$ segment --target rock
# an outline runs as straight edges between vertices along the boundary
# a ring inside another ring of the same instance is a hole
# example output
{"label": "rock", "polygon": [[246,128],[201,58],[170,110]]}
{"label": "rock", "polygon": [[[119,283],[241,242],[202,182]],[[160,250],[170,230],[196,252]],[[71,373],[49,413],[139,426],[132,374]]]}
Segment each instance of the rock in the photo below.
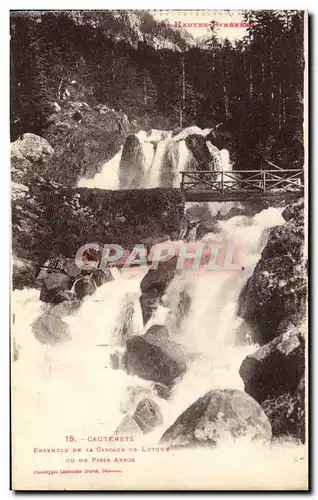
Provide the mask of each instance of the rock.
{"label": "rock", "polygon": [[166,327],[162,325],[152,325],[147,331],[145,335],[143,337],[151,343],[152,341],[156,342],[158,340],[168,339],[169,335],[168,331]]}
{"label": "rock", "polygon": [[235,207],[231,207],[231,208],[227,213],[223,214],[219,211],[216,216],[217,220],[227,220],[232,218],[232,217],[249,215],[248,210],[244,208]]}
{"label": "rock", "polygon": [[[304,235],[303,218],[299,217],[288,221],[282,226],[277,226],[270,230],[267,243],[262,253],[261,258],[254,270],[253,274],[242,291],[239,300],[239,309],[238,314],[251,324],[255,329],[253,335],[253,340],[261,344],[265,344],[281,333],[283,324],[285,331],[288,326],[301,324],[306,314],[307,290],[307,265],[304,253]],[[290,214],[292,209],[285,209],[285,215]]]}
{"label": "rock", "polygon": [[186,136],[185,142],[187,146],[190,150],[198,163],[198,170],[210,170],[210,164],[212,160],[211,154],[207,146],[205,137],[202,135],[196,134]]}
{"label": "rock", "polygon": [[304,330],[301,328],[296,328],[281,335],[262,347],[254,353],[245,358],[240,368],[239,372],[245,384],[245,391],[260,403],[268,399],[276,398],[286,393],[291,393],[295,392],[304,373],[305,367],[305,349]]}
{"label": "rock", "polygon": [[289,222],[293,222],[297,224],[303,224],[304,220],[304,199],[302,198],[295,203],[287,206],[282,213],[283,218],[287,221]]}
{"label": "rock", "polygon": [[83,118],[83,113],[82,115],[81,111],[77,110],[73,113],[72,117],[74,121],[80,122]]}
{"label": "rock", "polygon": [[159,407],[155,402],[148,398],[146,398],[138,403],[136,410],[133,417],[144,434],[145,434],[151,431],[157,426],[163,423],[163,419]]}
{"label": "rock", "polygon": [[[179,127],[175,129],[171,136],[173,136],[175,141],[178,142],[182,140],[185,140],[188,136],[192,135],[199,136],[204,136],[204,131],[200,128],[197,126],[191,126],[183,129]],[[176,132],[179,130],[178,134]]]}
{"label": "rock", "polygon": [[143,434],[142,431],[137,423],[133,417],[129,415],[126,415],[116,430],[114,434],[116,435],[133,436],[139,436]]}
{"label": "rock", "polygon": [[69,291],[76,278],[80,275],[81,271],[76,265],[74,259],[71,259],[63,257],[59,257],[50,259],[42,266],[39,274],[36,279],[36,282],[42,287],[41,290],[40,300],[56,304],[66,300],[66,295],[60,292],[65,292]]}
{"label": "rock", "polygon": [[119,189],[135,189],[141,187],[142,180],[144,173],[144,157],[141,144],[139,138],[135,135],[132,134],[127,136],[123,149],[120,161],[119,170]]}
{"label": "rock", "polygon": [[12,261],[12,285],[13,289],[34,288],[36,287],[35,281],[36,279],[38,269],[35,263],[31,261],[13,256]]}
{"label": "rock", "polygon": [[175,127],[177,128],[173,129],[172,133],[172,137],[178,136],[182,131],[182,127]]}
{"label": "rock", "polygon": [[64,300],[62,295],[60,295],[60,292],[68,291],[72,283],[68,276],[59,272],[53,272],[48,274],[48,276],[43,281],[40,297],[40,300],[44,302],[49,302],[53,304],[57,304]]}
{"label": "rock", "polygon": [[164,385],[170,387],[175,383],[176,379],[185,373],[186,369],[185,357],[181,346],[171,341],[164,338],[159,338],[140,336],[135,336],[128,339],[126,345],[127,349],[126,360],[127,373],[136,375],[146,380],[150,380]]}
{"label": "rock", "polygon": [[208,204],[200,203],[201,204],[190,206],[192,207],[187,208],[186,212],[185,213],[185,219],[190,222],[197,223],[201,221],[208,221],[212,218],[214,221],[215,219],[211,214]]}
{"label": "rock", "polygon": [[171,392],[170,388],[162,384],[158,383],[155,383],[153,387],[158,397],[167,400],[170,398]]}
{"label": "rock", "polygon": [[160,170],[160,175],[159,182],[161,187],[173,187],[177,178],[178,173],[179,157],[180,153],[179,148],[180,148],[179,143],[171,139],[166,143],[162,158]]}
{"label": "rock", "polygon": [[163,296],[167,287],[174,277],[176,270],[176,259],[172,259],[165,262],[160,262],[157,269],[150,269],[142,280],[140,285],[142,294],[140,300],[144,324],[146,324],[158,306],[160,298]]}
{"label": "rock", "polygon": [[212,218],[209,221],[201,222],[198,225],[196,229],[196,240],[200,240],[201,239],[207,234],[212,233],[216,234],[221,232],[221,228],[220,228],[216,219],[212,221]]}
{"label": "rock", "polygon": [[29,191],[29,188],[21,183],[19,183],[12,181],[11,184],[11,195],[12,201],[16,201],[22,199],[26,197]]}
{"label": "rock", "polygon": [[289,392],[272,399],[264,401],[261,405],[271,424],[272,428],[272,434],[274,438],[279,438],[284,436],[296,438],[297,439],[304,443],[306,438],[305,397],[305,380],[303,376],[295,392]]}
{"label": "rock", "polygon": [[31,133],[26,133],[21,136],[13,143],[11,145],[11,150],[12,154],[19,158],[24,158],[28,160],[33,163],[37,163],[42,164],[53,154],[54,150],[46,139]]}
{"label": "rock", "polygon": [[[61,110],[57,113],[53,113],[49,118],[45,132],[45,137],[54,148],[54,153],[46,169],[50,178],[68,185],[76,185],[82,177],[90,178],[100,171],[102,165],[113,157],[119,150],[122,145],[130,127],[126,116],[122,113],[109,109],[104,113],[105,107],[101,113],[99,109],[90,107],[86,102],[69,99],[61,103]],[[68,159],[68,169],[65,168],[65,154]]]}
{"label": "rock", "polygon": [[85,276],[85,275],[78,278],[77,278],[74,284],[74,290],[76,297],[78,300],[82,300],[85,296],[90,295],[92,295],[95,291],[97,287],[97,286],[92,276]]}
{"label": "rock", "polygon": [[11,182],[22,183],[27,180],[27,173],[34,171],[34,165],[28,160],[22,157],[21,153],[17,149],[16,153],[20,156],[16,156],[11,150]]}
{"label": "rock", "polygon": [[192,447],[207,446],[212,447],[226,439],[230,439],[247,438],[251,440],[259,439],[267,441],[271,439],[271,426],[267,417],[259,404],[252,398],[248,395],[238,390],[227,389],[223,390],[211,390],[204,396],[200,398],[179,416],[173,425],[167,429],[159,443],[165,443],[172,447]]}
{"label": "rock", "polygon": [[36,319],[32,325],[32,329],[35,337],[40,343],[53,346],[67,341],[71,339],[68,324],[62,318],[72,313],[79,303],[73,302],[63,302],[53,306]]}
{"label": "rock", "polygon": [[61,111],[61,109],[60,105],[56,102],[49,102],[51,103],[47,103],[50,105],[51,109],[52,112],[57,113]]}
{"label": "rock", "polygon": [[107,269],[97,269],[93,271],[91,275],[93,279],[97,286],[97,287],[101,286],[106,283],[114,281],[114,278],[109,268],[105,268]]}

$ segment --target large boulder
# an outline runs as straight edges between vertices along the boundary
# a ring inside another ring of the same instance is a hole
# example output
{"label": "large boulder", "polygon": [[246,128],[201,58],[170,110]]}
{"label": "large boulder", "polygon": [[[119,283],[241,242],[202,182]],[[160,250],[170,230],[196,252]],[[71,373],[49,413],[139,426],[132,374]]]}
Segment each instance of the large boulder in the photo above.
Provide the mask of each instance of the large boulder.
{"label": "large boulder", "polygon": [[37,274],[38,269],[36,265],[31,261],[13,256],[12,259],[12,285],[13,289],[22,289],[26,287],[31,288],[35,288],[35,281]]}
{"label": "large boulder", "polygon": [[[260,344],[265,344],[284,331],[290,326],[297,326],[302,322],[306,314],[307,288],[307,269],[306,256],[304,252],[304,220],[300,202],[295,210],[293,207],[286,208],[283,214],[288,217],[288,221],[282,226],[276,226],[270,231],[266,245],[251,278],[249,279],[240,296],[238,313],[253,326],[253,339]],[[288,216],[291,212],[294,216]]]}
{"label": "large boulder", "polygon": [[127,350],[126,355],[126,367],[129,374],[136,375],[144,379],[159,383],[166,387],[170,387],[175,383],[176,379],[183,375],[186,370],[185,356],[182,347],[178,344],[165,338],[164,336],[156,335],[150,332],[148,335],[140,336],[135,336],[128,339],[126,345]]}
{"label": "large boulder", "polygon": [[279,438],[283,436],[293,437],[304,443],[305,441],[306,434],[305,399],[305,379],[303,376],[296,390],[297,391],[284,393],[282,395],[272,399],[264,401],[261,405],[271,424],[273,438]]}
{"label": "large boulder", "polygon": [[33,163],[38,164],[42,164],[55,152],[47,140],[37,135],[30,133],[25,133],[20,136],[11,146],[11,155],[17,158],[23,158]]}
{"label": "large boulder", "polygon": [[32,330],[36,339],[42,344],[54,346],[68,341],[71,339],[71,335],[68,323],[64,321],[64,317],[68,316],[76,311],[80,303],[79,301],[65,301],[47,308],[32,324]]}
{"label": "large boulder", "polygon": [[208,446],[212,447],[226,439],[235,439],[242,438],[266,440],[271,440],[271,426],[264,412],[259,404],[252,398],[248,395],[238,390],[227,389],[219,390],[215,389],[210,391],[194,403],[178,417],[174,424],[166,430],[159,443],[166,443],[171,447],[191,447]]}
{"label": "large boulder", "polygon": [[176,271],[176,259],[174,258],[165,262],[160,262],[157,269],[150,269],[142,280],[140,285],[142,294],[140,297],[140,301],[144,324],[146,324],[156,309],[169,284],[175,275]]}
{"label": "large boulder", "polygon": [[245,384],[245,391],[260,403],[268,399],[276,398],[286,393],[294,393],[299,385],[300,381],[304,374],[305,368],[305,348],[304,329],[300,328],[296,328],[281,335],[259,349],[254,353],[245,358],[240,368],[239,372]]}

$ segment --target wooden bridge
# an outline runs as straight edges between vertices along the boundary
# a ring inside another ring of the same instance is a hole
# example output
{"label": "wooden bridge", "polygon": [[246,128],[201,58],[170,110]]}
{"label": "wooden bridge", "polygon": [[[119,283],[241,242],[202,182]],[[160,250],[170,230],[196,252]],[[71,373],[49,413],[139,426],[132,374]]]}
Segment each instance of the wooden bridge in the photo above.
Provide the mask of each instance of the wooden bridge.
{"label": "wooden bridge", "polygon": [[217,201],[221,202],[232,201],[267,201],[283,199],[292,199],[304,196],[304,171],[292,169],[287,170],[281,169],[277,170],[207,171],[182,171],[181,192],[186,201]]}

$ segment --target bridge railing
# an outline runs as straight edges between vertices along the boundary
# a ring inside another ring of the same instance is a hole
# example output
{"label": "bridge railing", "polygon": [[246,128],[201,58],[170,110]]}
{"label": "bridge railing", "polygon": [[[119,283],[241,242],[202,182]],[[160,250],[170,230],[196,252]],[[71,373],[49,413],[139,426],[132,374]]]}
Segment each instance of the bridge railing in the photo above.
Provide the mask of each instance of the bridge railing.
{"label": "bridge railing", "polygon": [[181,192],[198,191],[217,191],[223,195],[240,191],[263,194],[264,195],[269,192],[273,193],[277,191],[299,191],[304,189],[304,174],[303,170],[287,169],[283,170],[250,170],[232,171],[228,170],[222,171],[181,171]]}

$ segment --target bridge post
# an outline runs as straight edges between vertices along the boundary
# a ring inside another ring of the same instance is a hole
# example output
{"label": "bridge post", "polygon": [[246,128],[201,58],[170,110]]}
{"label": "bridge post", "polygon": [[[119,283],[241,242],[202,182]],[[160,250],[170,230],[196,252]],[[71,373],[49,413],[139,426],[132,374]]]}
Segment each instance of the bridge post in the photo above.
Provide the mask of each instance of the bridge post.
{"label": "bridge post", "polygon": [[224,172],[222,169],[221,174],[221,192],[223,196],[224,193]]}
{"label": "bridge post", "polygon": [[266,192],[266,172],[264,169],[263,174],[263,194],[267,193]]}

